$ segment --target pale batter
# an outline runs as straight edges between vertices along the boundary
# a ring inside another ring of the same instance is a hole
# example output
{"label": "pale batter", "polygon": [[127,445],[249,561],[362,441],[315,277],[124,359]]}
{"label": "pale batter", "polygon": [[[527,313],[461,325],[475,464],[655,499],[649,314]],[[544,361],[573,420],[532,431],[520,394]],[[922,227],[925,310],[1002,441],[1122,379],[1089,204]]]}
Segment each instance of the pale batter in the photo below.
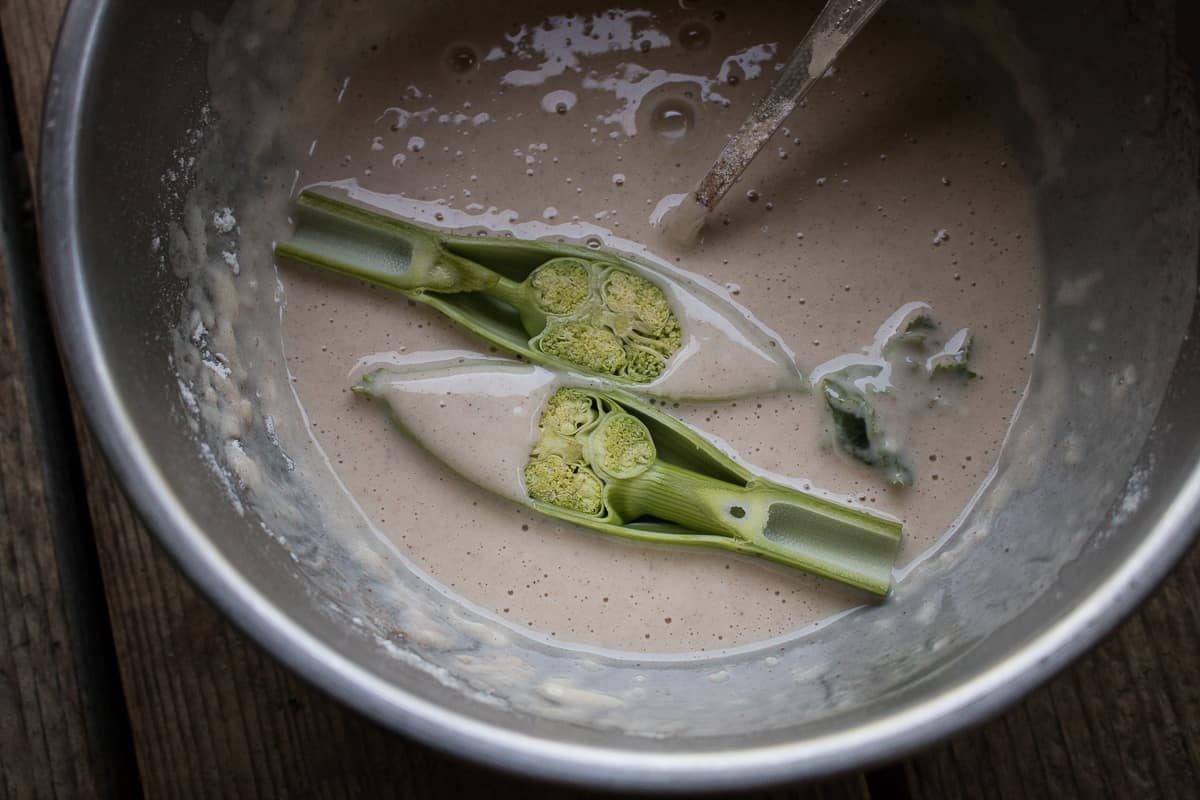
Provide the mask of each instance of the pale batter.
{"label": "pale batter", "polygon": [[[814,4],[779,2],[742,7],[616,11],[576,10],[578,16],[527,17],[507,10],[497,19],[410,19],[404,32],[364,44],[362,65],[339,88],[325,128],[292,133],[314,141],[296,186],[353,178],[366,190],[403,196],[394,206],[421,222],[465,227],[643,244],[671,263],[721,284],[789,347],[804,370],[871,345],[880,325],[905,302],[927,302],[947,332],[969,326],[977,338],[974,368],[983,376],[934,410],[918,402],[900,431],[917,470],[915,487],[888,490],[875,473],[833,451],[823,401],[814,394],[784,394],[668,409],[728,444],[755,467],[813,485],[903,518],[906,533],[899,564],[912,562],[950,531],[989,473],[1026,385],[1039,311],[1038,255],[1032,191],[984,102],[962,83],[936,45],[903,19],[882,14],[854,44],[721,206],[696,249],[677,253],[649,224],[662,198],[687,190],[760,95],[816,10]],[[313,433],[347,487],[381,531],[438,582],[520,626],[562,641],[626,650],[671,651],[724,648],[797,631],[865,601],[859,593],[800,573],[714,553],[646,548],[553,522],[471,485],[391,428],[383,409],[351,394],[349,371],[371,353],[456,349],[489,353],[491,348],[433,311],[395,294],[292,265],[283,265],[285,352]]]}

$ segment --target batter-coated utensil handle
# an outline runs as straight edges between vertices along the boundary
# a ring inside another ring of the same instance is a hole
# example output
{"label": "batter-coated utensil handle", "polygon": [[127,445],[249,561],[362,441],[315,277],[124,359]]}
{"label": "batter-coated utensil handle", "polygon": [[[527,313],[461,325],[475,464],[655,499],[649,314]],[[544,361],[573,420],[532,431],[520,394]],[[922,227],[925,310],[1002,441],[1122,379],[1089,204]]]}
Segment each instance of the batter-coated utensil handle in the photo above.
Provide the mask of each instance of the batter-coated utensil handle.
{"label": "batter-coated utensil handle", "polygon": [[707,210],[712,210],[773,134],[777,130],[815,83],[830,67],[845,47],[884,4],[885,0],[829,0],[779,76],[766,98],[761,101],[724,148],[696,189],[695,200]]}

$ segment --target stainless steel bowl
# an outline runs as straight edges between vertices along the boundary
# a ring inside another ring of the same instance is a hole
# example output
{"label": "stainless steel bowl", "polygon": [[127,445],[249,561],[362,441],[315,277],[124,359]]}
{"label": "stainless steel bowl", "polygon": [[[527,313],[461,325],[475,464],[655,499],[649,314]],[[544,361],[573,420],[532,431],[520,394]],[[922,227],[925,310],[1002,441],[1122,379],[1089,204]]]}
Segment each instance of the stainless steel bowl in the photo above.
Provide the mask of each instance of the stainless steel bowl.
{"label": "stainless steel bowl", "polygon": [[[252,513],[240,513],[205,468],[169,363],[185,280],[161,268],[148,246],[158,220],[180,212],[180,200],[162,197],[159,179],[196,122],[208,90],[207,46],[196,34],[195,15],[220,20],[231,4],[220,0],[74,0],[62,29],[46,105],[40,180],[42,238],[57,329],[70,375],[99,440],[140,513],[184,571],[231,619],[301,675],[375,720],[453,753],[530,774],[599,786],[682,790],[741,786],[826,774],[896,757],[994,714],[1091,647],[1146,595],[1188,546],[1200,523],[1200,319],[1195,313],[1198,227],[1196,107],[1175,52],[1196,42],[1164,4],[895,0],[888,13],[916,15],[940,35],[1011,127],[1037,183],[1048,278],[1032,388],[979,512],[989,520],[946,543],[938,557],[906,577],[890,602],[787,645],[772,664],[753,652],[700,662],[595,660],[583,669],[571,655],[515,640],[501,649],[529,666],[536,679],[565,676],[585,687],[621,687],[635,672],[643,676],[642,700],[596,718],[577,718],[524,687],[495,687],[478,677],[456,680],[454,654],[490,658],[495,652],[469,645],[388,647],[349,622],[352,598],[342,580],[359,557],[331,541],[310,541],[298,561],[260,530]],[[409,612],[420,598],[357,610],[367,617]],[[743,677],[718,693],[704,677],[718,667]],[[443,599],[429,607],[459,620],[467,613]]]}

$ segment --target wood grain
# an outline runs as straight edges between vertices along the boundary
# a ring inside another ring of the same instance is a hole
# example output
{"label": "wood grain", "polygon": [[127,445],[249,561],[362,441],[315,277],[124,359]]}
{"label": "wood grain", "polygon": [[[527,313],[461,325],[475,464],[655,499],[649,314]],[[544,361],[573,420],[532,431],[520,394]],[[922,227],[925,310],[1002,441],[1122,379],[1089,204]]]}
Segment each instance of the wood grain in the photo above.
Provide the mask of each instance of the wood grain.
{"label": "wood grain", "polygon": [[47,422],[40,401],[47,371],[58,371],[57,357],[50,347],[36,350],[27,346],[39,308],[29,302],[37,262],[31,259],[32,221],[23,205],[25,183],[19,179],[24,168],[9,121],[11,98],[6,84],[0,83],[0,292],[0,620],[4,621],[0,642],[0,796],[17,796],[33,785],[59,796],[94,796],[98,788],[98,754],[90,748],[86,670],[72,617],[74,596],[69,577],[63,578],[60,542],[53,534],[63,519],[54,489],[56,476],[48,452]]}
{"label": "wood grain", "polygon": [[10,64],[21,134],[29,164],[37,163],[42,99],[59,24],[69,0],[0,0],[0,23]]}
{"label": "wood grain", "polygon": [[27,787],[39,786],[62,797],[95,795],[96,779],[85,733],[84,703],[66,617],[66,605],[54,547],[48,535],[50,515],[36,434],[31,419],[26,367],[18,352],[10,270],[15,268],[6,247],[0,253],[0,625],[0,797],[19,797]]}
{"label": "wood grain", "polygon": [[[469,766],[386,732],[339,706],[280,667],[221,618],[179,575],[137,520],[86,433],[82,440],[87,486],[144,791],[150,797],[338,797],[388,795],[413,798],[473,796],[551,798],[581,795]],[[811,786],[749,796],[766,798],[967,797],[1194,797],[1200,770],[1200,551],[1194,551],[1152,599],[1103,646],[1000,718],[891,768]],[[70,710],[55,702],[70,694],[69,675],[44,676],[48,686],[0,687],[0,701],[17,691],[24,717],[0,719],[0,735],[18,723],[33,740],[50,727],[63,732],[58,749],[37,755],[38,767],[21,764],[11,778],[0,760],[0,776],[12,782],[43,777],[67,789],[87,786],[71,763]],[[50,43],[64,0],[0,0],[0,10],[27,139],[35,128]],[[21,604],[44,574],[54,573],[45,556],[22,551],[20,560],[0,555],[0,595],[8,639],[23,648],[0,654],[0,669],[23,658],[23,670],[58,669],[44,644],[29,644],[28,629],[46,630],[61,637],[63,626],[49,619],[27,619]],[[4,469],[3,502],[14,507],[36,503],[37,486],[29,485],[28,455],[11,456]],[[12,389],[0,368],[0,400],[7,410]],[[0,453],[27,453],[25,444]],[[36,521],[38,510],[19,512]],[[6,547],[29,548],[19,539]]]}
{"label": "wood grain", "polygon": [[[0,73],[0,217],[4,227],[0,241],[0,559],[0,618],[5,621],[8,647],[0,651],[0,796],[129,797],[139,789],[107,613],[80,477],[80,468],[65,386],[42,293],[30,188],[9,72]],[[12,11],[0,3],[0,20]],[[16,29],[5,24],[5,36]]]}

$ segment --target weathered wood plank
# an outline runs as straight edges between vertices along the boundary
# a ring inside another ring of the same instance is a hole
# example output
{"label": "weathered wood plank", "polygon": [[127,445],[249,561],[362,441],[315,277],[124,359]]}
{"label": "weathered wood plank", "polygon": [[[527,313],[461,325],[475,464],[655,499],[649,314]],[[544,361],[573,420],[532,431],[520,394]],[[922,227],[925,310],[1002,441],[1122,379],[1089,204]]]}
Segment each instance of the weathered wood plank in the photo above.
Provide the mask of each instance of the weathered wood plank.
{"label": "weathered wood plank", "polygon": [[[39,431],[31,416],[30,365],[28,355],[19,351],[20,322],[29,309],[17,309],[23,293],[15,290],[14,271],[24,268],[18,244],[23,236],[11,205],[14,196],[10,164],[7,137],[0,134],[0,157],[7,161],[0,170],[0,219],[5,223],[0,235],[0,626],[0,797],[20,797],[37,787],[46,795],[87,797],[97,794],[96,764],[87,739],[85,703],[68,618],[66,591],[60,577],[56,550],[50,534],[51,511]],[[0,115],[4,115],[6,103],[0,101]]]}
{"label": "weathered wood plank", "polygon": [[0,24],[9,58],[21,135],[30,164],[37,162],[42,99],[58,27],[69,0],[0,0]]}
{"label": "weathered wood plank", "polygon": [[63,380],[41,289],[29,188],[5,57],[0,59],[0,309],[0,614],[7,635],[0,642],[0,796],[129,797],[138,790],[136,771],[112,645],[103,590],[80,477],[80,468]]}
{"label": "weathered wood plank", "polygon": [[[54,549],[45,534],[49,525],[45,491],[34,434],[29,420],[27,396],[17,354],[6,274],[0,280],[0,622],[0,754],[22,753],[23,758],[0,757],[0,796],[15,797],[32,786],[51,787],[56,794],[90,796],[96,792],[84,735],[83,711],[79,683],[72,658]],[[0,271],[7,273],[9,266],[0,256]]]}

